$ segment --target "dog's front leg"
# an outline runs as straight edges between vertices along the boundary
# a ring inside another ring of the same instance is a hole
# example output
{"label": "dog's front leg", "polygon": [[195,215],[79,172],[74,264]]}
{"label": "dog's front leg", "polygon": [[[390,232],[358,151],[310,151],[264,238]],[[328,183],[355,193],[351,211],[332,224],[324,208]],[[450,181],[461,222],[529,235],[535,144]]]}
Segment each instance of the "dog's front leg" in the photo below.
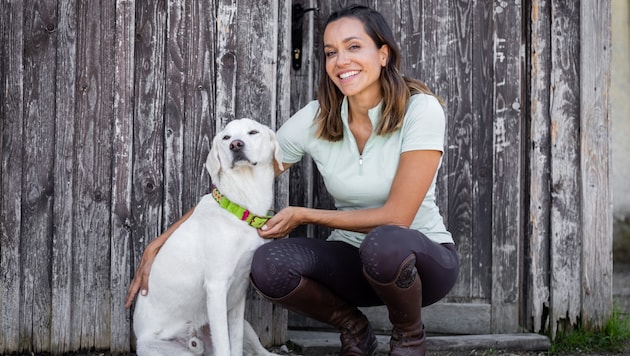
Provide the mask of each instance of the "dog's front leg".
{"label": "dog's front leg", "polygon": [[243,345],[244,318],[245,302],[246,298],[244,297],[234,305],[232,309],[228,311],[228,318],[230,338],[230,346],[232,351],[232,355],[242,355]]}
{"label": "dog's front leg", "polygon": [[208,318],[212,343],[213,355],[217,356],[222,355],[234,355],[234,350],[230,350],[230,341],[228,325],[227,304],[227,287],[225,283],[206,282],[207,304]]}

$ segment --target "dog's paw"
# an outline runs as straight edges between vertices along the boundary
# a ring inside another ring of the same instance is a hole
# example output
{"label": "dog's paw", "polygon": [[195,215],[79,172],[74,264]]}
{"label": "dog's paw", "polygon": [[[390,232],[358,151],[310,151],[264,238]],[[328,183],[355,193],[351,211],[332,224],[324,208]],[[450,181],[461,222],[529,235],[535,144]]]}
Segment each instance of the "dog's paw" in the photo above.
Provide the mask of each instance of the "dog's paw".
{"label": "dog's paw", "polygon": [[203,341],[198,338],[194,336],[188,340],[188,344],[187,346],[190,351],[194,354],[197,355],[203,355],[204,351],[204,345]]}

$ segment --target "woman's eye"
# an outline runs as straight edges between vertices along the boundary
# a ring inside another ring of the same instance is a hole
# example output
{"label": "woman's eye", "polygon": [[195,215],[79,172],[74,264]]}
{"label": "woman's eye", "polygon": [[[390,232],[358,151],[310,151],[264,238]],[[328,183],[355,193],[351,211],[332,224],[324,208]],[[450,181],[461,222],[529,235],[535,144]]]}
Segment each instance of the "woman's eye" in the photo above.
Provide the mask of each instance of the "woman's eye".
{"label": "woman's eye", "polygon": [[331,57],[335,55],[336,52],[332,51],[327,51],[326,53],[325,51],[325,56],[327,57]]}
{"label": "woman's eye", "polygon": [[257,130],[252,130],[247,133],[250,135],[254,135],[259,133],[259,131]]}
{"label": "woman's eye", "polygon": [[356,50],[360,48],[360,46],[356,44],[351,45],[349,46],[349,50]]}

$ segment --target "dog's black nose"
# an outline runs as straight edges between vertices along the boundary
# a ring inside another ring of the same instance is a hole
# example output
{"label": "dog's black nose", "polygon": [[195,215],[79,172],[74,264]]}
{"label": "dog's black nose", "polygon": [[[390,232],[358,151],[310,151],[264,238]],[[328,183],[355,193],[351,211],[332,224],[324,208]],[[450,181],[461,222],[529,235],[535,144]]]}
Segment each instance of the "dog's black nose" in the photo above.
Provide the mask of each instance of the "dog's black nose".
{"label": "dog's black nose", "polygon": [[230,150],[234,152],[240,151],[244,146],[246,144],[241,140],[235,140],[230,143]]}

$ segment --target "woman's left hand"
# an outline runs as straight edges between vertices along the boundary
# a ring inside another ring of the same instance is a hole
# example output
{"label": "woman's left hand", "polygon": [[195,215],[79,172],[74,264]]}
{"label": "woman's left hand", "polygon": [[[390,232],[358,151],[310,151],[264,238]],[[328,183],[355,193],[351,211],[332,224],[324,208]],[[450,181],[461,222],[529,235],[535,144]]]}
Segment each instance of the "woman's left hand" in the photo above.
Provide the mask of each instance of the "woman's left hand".
{"label": "woman's left hand", "polygon": [[286,236],[298,226],[301,224],[299,216],[300,208],[298,207],[293,207],[289,206],[281,210],[277,213],[269,220],[267,221],[265,225],[258,230],[259,236],[263,238],[281,238]]}

